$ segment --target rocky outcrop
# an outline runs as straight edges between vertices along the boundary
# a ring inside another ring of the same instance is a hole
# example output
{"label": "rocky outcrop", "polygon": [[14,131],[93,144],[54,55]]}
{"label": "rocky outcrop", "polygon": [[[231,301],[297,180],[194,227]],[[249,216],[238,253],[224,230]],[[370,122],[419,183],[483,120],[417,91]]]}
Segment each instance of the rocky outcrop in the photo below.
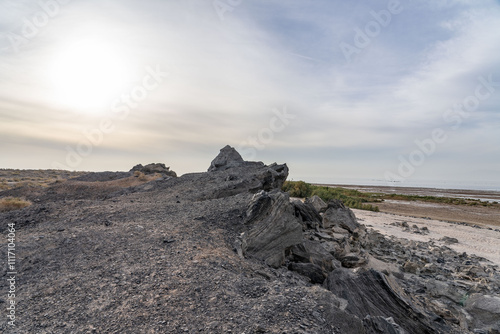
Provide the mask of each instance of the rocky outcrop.
{"label": "rocky outcrop", "polygon": [[156,173],[171,177],[177,177],[177,174],[173,171],[170,170],[170,167],[166,167],[165,164],[161,163],[152,163],[145,166],[144,167],[141,163],[133,167],[130,171],[131,172],[141,172],[145,174],[154,174]]}
{"label": "rocky outcrop", "polygon": [[287,194],[280,192],[269,193],[262,191],[254,195],[247,210],[245,224],[248,229],[242,236],[242,250],[244,255],[255,257],[264,261],[269,265],[273,267],[279,267],[284,264],[285,256],[285,252],[294,245],[299,244],[302,240],[302,225],[294,214],[294,210]]}
{"label": "rocky outcrop", "polygon": [[360,226],[354,214],[351,209],[347,208],[340,200],[331,200],[328,204],[327,208],[323,216],[323,228],[340,227],[345,229],[352,233]]}

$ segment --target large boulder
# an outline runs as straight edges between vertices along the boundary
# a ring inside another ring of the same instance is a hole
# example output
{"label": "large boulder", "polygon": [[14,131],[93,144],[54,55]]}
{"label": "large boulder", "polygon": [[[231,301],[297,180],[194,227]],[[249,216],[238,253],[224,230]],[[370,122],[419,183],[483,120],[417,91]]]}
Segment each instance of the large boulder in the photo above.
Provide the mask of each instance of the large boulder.
{"label": "large boulder", "polygon": [[328,202],[328,206],[323,216],[323,228],[339,227],[343,228],[347,230],[352,233],[360,227],[360,226],[352,210],[346,207],[341,200],[332,200]]}
{"label": "large boulder", "polygon": [[328,207],[327,203],[324,202],[319,196],[315,195],[311,197],[310,197],[305,200],[305,204],[308,204],[313,206],[318,213],[323,213]]}
{"label": "large boulder", "polygon": [[247,210],[245,224],[248,230],[243,233],[241,243],[244,256],[251,256],[263,260],[269,265],[273,267],[279,267],[284,264],[285,256],[285,252],[293,246],[302,242],[302,226],[299,220],[295,216],[293,207],[289,200],[288,194],[281,192],[275,192],[269,193],[262,191],[254,195]]}

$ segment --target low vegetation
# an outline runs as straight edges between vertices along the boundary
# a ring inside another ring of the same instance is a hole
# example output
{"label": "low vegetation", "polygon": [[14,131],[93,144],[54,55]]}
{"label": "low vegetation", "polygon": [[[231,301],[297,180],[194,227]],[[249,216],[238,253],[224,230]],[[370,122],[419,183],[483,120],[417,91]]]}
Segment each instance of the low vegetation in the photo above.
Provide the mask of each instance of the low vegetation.
{"label": "low vegetation", "polygon": [[385,200],[410,201],[417,201],[437,203],[459,205],[480,206],[500,208],[499,202],[491,202],[468,198],[456,198],[432,196],[393,194],[362,192],[357,190],[338,187],[319,186],[310,184],[303,181],[286,181],[283,187],[283,191],[289,192],[291,197],[296,197],[305,198],[316,195],[323,199],[326,202],[332,199],[338,199],[343,201],[345,205],[351,208],[374,211],[379,211],[378,207],[368,203],[379,203]]}
{"label": "low vegetation", "polygon": [[307,198],[316,195],[321,198],[326,202],[333,199],[337,199],[342,200],[345,205],[352,208],[379,212],[379,207],[367,203],[381,202],[381,199],[376,195],[360,192],[356,190],[347,189],[339,187],[329,187],[312,185],[302,181],[286,181],[282,189],[287,192],[293,197]]}
{"label": "low vegetation", "polygon": [[21,198],[15,197],[6,197],[0,199],[0,212],[4,212],[9,211],[21,209],[25,207],[29,206],[32,204],[31,202]]}
{"label": "low vegetation", "polygon": [[384,199],[398,200],[411,201],[418,201],[427,202],[448,204],[461,205],[467,205],[474,206],[478,205],[483,206],[498,206],[498,202],[479,201],[479,199],[463,198],[453,198],[447,197],[427,196],[411,195],[393,194],[378,194]]}

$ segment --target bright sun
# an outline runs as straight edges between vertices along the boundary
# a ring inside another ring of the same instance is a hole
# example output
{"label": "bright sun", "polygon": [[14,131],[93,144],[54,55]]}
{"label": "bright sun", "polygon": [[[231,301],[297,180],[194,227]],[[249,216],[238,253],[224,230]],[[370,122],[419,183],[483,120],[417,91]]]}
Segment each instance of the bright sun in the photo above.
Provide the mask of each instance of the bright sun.
{"label": "bright sun", "polygon": [[62,107],[89,112],[98,112],[109,106],[111,101],[122,91],[127,78],[127,68],[123,60],[123,55],[111,45],[94,40],[83,40],[66,47],[57,56],[50,70],[55,102]]}

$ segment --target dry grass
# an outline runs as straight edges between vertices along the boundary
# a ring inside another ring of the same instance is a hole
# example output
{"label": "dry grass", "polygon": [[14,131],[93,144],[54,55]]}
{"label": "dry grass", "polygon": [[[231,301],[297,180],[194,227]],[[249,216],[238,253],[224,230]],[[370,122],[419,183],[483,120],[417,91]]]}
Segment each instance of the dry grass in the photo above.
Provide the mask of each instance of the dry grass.
{"label": "dry grass", "polygon": [[31,202],[21,198],[15,197],[6,197],[0,199],[0,212],[4,212],[9,211],[21,209],[29,206],[32,204]]}
{"label": "dry grass", "polygon": [[10,188],[6,180],[1,180],[0,183],[0,191],[5,190],[11,189]]}
{"label": "dry grass", "polygon": [[24,186],[47,187],[62,180],[66,180],[86,174],[88,172],[75,172],[59,170],[24,170],[4,169],[0,169],[0,191],[12,189]]}
{"label": "dry grass", "polygon": [[134,174],[134,176],[138,178],[138,180],[143,181],[148,181],[148,179],[146,175],[142,172],[138,171],[135,171]]}
{"label": "dry grass", "polygon": [[151,175],[147,175],[142,172],[138,171],[135,171],[133,175],[134,175],[134,177],[138,178],[139,181],[146,182],[152,181],[162,177],[162,175],[158,173],[153,174]]}
{"label": "dry grass", "polygon": [[98,181],[94,182],[66,180],[53,185],[53,189],[58,195],[67,194],[70,196],[76,194],[91,194],[98,197],[118,191],[125,188],[137,186],[154,180],[162,176],[161,175],[154,175],[134,176],[108,181]]}

